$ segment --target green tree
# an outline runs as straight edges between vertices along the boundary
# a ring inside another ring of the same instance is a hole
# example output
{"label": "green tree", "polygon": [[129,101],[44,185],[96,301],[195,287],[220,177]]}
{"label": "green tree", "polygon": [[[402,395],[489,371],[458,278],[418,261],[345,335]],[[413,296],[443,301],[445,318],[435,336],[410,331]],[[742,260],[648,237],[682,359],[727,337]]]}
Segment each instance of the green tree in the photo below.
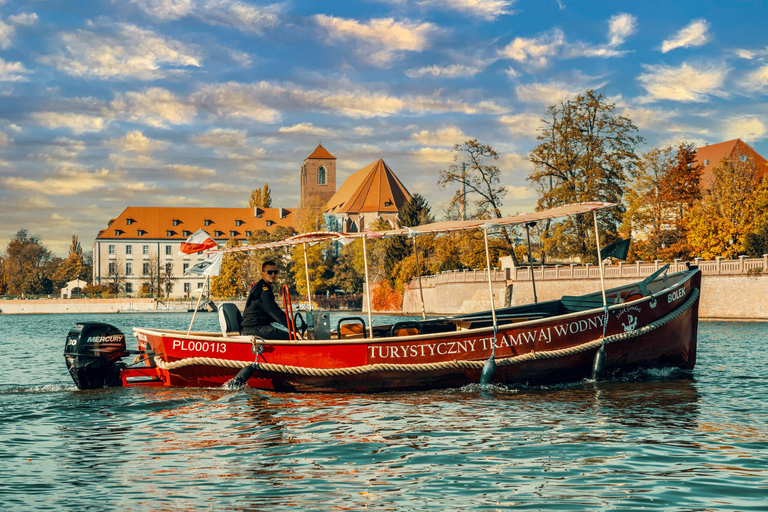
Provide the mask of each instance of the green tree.
{"label": "green tree", "polygon": [[248,203],[251,208],[257,207],[264,208],[270,208],[272,204],[271,190],[266,182],[263,187],[254,189],[251,194]]}
{"label": "green tree", "polygon": [[[243,296],[248,289],[246,286],[244,278],[244,269],[247,253],[243,252],[224,253],[220,274],[211,278],[210,283],[211,295],[220,298],[232,298]],[[240,247],[241,243],[236,239],[232,238],[227,241],[226,247]]]}
{"label": "green tree", "polygon": [[[416,192],[403,206],[398,215],[398,227],[411,227],[430,223],[435,220],[431,214],[431,209],[424,197]],[[385,271],[390,281],[395,282],[394,269],[406,258],[413,253],[413,243],[405,237],[397,236],[386,240],[385,243],[386,248],[384,266]],[[420,240],[427,237],[421,236]]]}
{"label": "green tree", "polygon": [[[549,107],[538,137],[540,143],[528,156],[535,169],[527,178],[539,192],[538,207],[544,209],[572,203],[591,201],[606,201],[620,204],[628,178],[635,175],[638,158],[634,150],[643,139],[630,119],[616,114],[614,104],[607,101],[602,94],[589,89],[582,95]],[[547,251],[563,256],[579,256],[586,261],[596,261],[592,216],[580,215],[550,226],[545,223]],[[603,211],[599,216],[601,233],[616,233],[624,209],[620,206]]]}
{"label": "green tree", "polygon": [[25,229],[20,229],[11,240],[7,247],[3,271],[8,294],[17,295],[41,292],[38,291],[48,286],[44,281],[49,277],[41,272],[51,258],[51,253],[42,243],[39,235],[32,235]]}

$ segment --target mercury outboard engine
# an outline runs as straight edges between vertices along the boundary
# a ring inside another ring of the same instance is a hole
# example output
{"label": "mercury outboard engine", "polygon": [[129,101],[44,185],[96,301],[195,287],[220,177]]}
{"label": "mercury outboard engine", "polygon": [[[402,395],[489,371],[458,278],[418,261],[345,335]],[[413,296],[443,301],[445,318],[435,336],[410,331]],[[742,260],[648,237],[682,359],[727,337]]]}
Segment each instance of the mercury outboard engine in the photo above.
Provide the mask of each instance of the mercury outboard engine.
{"label": "mercury outboard engine", "polygon": [[72,327],[67,336],[64,354],[69,372],[79,390],[121,386],[122,382],[120,374],[125,365],[120,359],[127,355],[125,335],[114,326],[102,323],[88,322],[82,322]]}

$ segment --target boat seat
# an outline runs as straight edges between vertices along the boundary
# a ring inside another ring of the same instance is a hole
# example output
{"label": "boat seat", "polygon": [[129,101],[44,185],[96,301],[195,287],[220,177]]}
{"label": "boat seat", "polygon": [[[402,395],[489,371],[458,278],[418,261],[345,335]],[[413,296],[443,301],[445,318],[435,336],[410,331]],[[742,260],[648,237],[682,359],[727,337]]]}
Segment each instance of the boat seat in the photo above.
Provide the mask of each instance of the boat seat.
{"label": "boat seat", "polygon": [[405,321],[401,322],[398,322],[393,325],[390,332],[390,336],[394,337],[403,336],[408,336],[422,334],[422,326],[420,322],[416,321]]}
{"label": "boat seat", "polygon": [[223,303],[218,308],[219,323],[224,337],[228,337],[235,336],[240,334],[242,319],[242,314],[234,303]]}
{"label": "boat seat", "polygon": [[339,339],[346,338],[365,338],[365,321],[359,317],[347,317],[339,320],[337,326],[337,334]]}

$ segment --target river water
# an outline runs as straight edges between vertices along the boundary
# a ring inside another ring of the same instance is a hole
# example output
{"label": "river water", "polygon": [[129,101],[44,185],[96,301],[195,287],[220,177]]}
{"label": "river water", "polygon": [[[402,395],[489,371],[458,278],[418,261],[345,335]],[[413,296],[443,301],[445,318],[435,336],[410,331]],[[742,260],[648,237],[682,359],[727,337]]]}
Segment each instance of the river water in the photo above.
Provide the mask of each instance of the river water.
{"label": "river water", "polygon": [[[692,373],[668,370],[636,373],[617,380],[544,387],[470,387],[449,390],[371,395],[299,395],[248,390],[127,388],[77,391],[67,374],[62,353],[67,330],[78,320],[105,321],[130,334],[132,326],[186,328],[190,314],[126,314],[120,315],[0,315],[0,354],[5,367],[0,376],[0,508],[7,510],[143,511],[248,510],[393,510],[553,510],[767,511],[768,505],[768,324],[753,323],[701,323],[699,330],[698,364]],[[200,314],[195,327],[217,330],[215,314]]]}

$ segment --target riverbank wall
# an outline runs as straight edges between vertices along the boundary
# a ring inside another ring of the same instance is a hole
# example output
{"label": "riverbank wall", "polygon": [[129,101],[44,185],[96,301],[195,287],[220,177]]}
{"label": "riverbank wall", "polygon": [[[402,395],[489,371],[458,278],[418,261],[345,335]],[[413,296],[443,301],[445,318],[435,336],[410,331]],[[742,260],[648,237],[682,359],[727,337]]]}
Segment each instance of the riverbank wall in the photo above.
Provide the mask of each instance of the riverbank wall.
{"label": "riverbank wall", "polygon": [[[766,258],[752,259],[740,258],[736,260],[696,261],[702,271],[702,284],[699,314],[701,320],[768,321],[768,278]],[[529,268],[493,270],[490,275],[495,307],[515,306],[534,303],[534,280],[538,302],[555,300],[565,295],[578,295],[600,291],[599,267],[570,265],[534,269],[533,282]],[[422,278],[420,291],[417,279],[406,284],[403,303],[403,313],[417,315],[422,313],[420,295],[424,296],[424,307],[427,314],[438,315],[469,313],[491,309],[487,271],[448,272]],[[662,267],[664,263],[656,262],[651,264],[609,265],[604,268],[605,284],[606,289],[636,282]],[[671,265],[670,273],[686,269],[685,262],[676,262]]]}
{"label": "riverbank wall", "polygon": [[27,299],[5,300],[0,301],[0,314],[50,314],[73,313],[119,313],[142,312],[175,312],[186,311],[190,306],[186,303],[164,303],[148,298],[116,298],[112,299]]}

